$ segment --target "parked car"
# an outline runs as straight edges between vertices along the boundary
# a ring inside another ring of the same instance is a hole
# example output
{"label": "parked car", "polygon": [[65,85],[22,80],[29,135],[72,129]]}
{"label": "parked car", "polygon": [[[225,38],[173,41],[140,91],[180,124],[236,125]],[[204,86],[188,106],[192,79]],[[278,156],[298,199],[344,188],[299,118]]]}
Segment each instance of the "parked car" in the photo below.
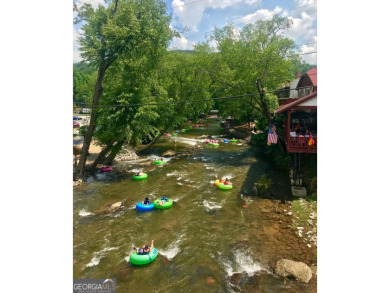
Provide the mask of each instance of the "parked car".
{"label": "parked car", "polygon": [[74,121],[73,122],[73,127],[80,127],[80,124],[78,122]]}
{"label": "parked car", "polygon": [[73,116],[73,120],[82,120],[82,118],[81,117]]}

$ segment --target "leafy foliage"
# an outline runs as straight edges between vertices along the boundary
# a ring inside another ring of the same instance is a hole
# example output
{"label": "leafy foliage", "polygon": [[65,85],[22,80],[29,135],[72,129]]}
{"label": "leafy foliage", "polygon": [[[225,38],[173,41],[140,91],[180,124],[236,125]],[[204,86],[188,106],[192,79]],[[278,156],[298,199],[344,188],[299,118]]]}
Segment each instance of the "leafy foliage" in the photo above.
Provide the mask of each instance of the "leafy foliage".
{"label": "leafy foliage", "polygon": [[78,64],[74,64],[73,69],[73,102],[84,108],[85,104],[90,105],[93,93],[94,87],[95,82],[97,77],[97,72],[93,69],[86,66],[78,66]]}
{"label": "leafy foliage", "polygon": [[[292,55],[294,48],[294,42],[279,33],[291,27],[292,21],[286,18],[275,16],[272,20],[266,21],[260,20],[253,24],[248,24],[238,33],[232,24],[227,25],[221,29],[216,28],[209,42],[204,43],[194,49],[202,52],[208,59],[208,70],[214,85],[219,87],[223,86],[227,87],[221,92],[226,96],[234,96],[246,94],[257,94],[252,96],[239,99],[234,99],[216,103],[216,107],[225,116],[229,115],[241,121],[250,120],[254,118],[263,116],[263,109],[255,80],[260,79],[261,87],[267,91],[277,89],[283,80],[287,81],[293,79],[294,68]],[[266,94],[265,101],[272,113],[278,105],[276,96],[272,94]],[[217,49],[213,49],[210,44],[211,40],[217,44]],[[261,125],[261,129],[265,130],[267,126]]]}
{"label": "leafy foliage", "polygon": [[[282,83],[293,79],[297,66],[307,66],[292,56],[294,48],[293,41],[283,36],[282,32],[290,28],[292,24],[290,19],[277,16],[270,20],[247,25],[238,34],[232,23],[220,29],[216,28],[211,38],[206,42],[196,45],[194,50],[186,51],[167,51],[169,40],[178,34],[169,28],[170,16],[166,14],[166,4],[160,0],[131,1],[122,1],[107,1],[108,7],[99,6],[95,11],[88,3],[78,10],[78,21],[84,21],[83,34],[80,39],[81,56],[87,61],[74,65],[74,103],[90,103],[92,96],[96,96],[96,86],[100,80],[104,89],[99,97],[99,105],[109,105],[97,110],[94,138],[103,146],[111,146],[118,148],[125,142],[133,145],[152,140],[156,135],[180,127],[188,118],[196,118],[214,108],[218,109],[223,116],[232,116],[240,122],[255,121],[257,129],[264,130],[264,134],[258,135],[258,141],[266,142],[266,132],[268,128],[268,122],[263,113],[263,107],[267,107],[272,114],[278,106],[277,95],[268,92],[261,100],[255,80],[260,79],[261,88],[267,92],[278,88]],[[239,99],[208,101],[201,100],[255,93],[256,95]],[[280,155],[279,165],[284,166],[289,159]],[[278,119],[276,116],[275,123],[280,127]],[[138,104],[160,104],[139,106]],[[185,103],[188,101],[198,101],[195,103]],[[269,153],[276,148],[268,148]],[[216,49],[211,43],[216,43]]]}
{"label": "leafy foliage", "polygon": [[303,75],[303,73],[305,73],[311,69],[315,67],[316,67],[316,65],[312,65],[305,62],[307,61],[298,60],[294,60],[293,65],[294,63],[294,75],[296,75],[299,69]]}
{"label": "leafy foliage", "polygon": [[264,195],[266,195],[270,193],[272,186],[272,180],[265,174],[261,175],[261,176],[257,185],[258,190],[259,194]]}

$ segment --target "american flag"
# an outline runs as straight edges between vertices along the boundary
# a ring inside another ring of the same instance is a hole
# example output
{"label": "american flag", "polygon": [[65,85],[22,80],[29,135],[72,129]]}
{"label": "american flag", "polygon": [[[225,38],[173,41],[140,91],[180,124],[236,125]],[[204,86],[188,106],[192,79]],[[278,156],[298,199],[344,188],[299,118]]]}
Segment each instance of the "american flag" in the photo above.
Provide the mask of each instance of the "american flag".
{"label": "american flag", "polygon": [[276,144],[277,142],[278,137],[276,133],[276,126],[272,124],[271,124],[269,128],[269,130],[267,140],[267,144],[270,145],[272,143]]}

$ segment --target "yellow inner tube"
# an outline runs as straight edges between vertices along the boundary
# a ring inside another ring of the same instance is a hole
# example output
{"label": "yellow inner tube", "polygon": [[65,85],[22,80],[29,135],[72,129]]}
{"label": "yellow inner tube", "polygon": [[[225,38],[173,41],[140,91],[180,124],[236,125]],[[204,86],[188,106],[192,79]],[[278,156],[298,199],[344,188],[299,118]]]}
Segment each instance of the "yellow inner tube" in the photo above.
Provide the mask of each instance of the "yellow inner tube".
{"label": "yellow inner tube", "polygon": [[218,178],[214,183],[216,186],[219,186],[220,183],[223,183],[226,181],[224,180],[223,180],[220,182]]}

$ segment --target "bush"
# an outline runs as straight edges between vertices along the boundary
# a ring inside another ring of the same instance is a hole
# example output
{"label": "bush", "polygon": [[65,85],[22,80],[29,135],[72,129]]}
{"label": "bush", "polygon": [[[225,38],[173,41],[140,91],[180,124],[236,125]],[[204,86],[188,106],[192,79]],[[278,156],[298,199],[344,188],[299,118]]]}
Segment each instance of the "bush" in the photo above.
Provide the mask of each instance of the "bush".
{"label": "bush", "polygon": [[270,193],[272,185],[272,180],[265,174],[261,175],[261,176],[257,185],[257,190],[258,188],[259,195],[266,195]]}
{"label": "bush", "polygon": [[80,127],[79,128],[79,135],[80,135],[84,136],[87,132],[88,128],[89,127],[85,125]]}

